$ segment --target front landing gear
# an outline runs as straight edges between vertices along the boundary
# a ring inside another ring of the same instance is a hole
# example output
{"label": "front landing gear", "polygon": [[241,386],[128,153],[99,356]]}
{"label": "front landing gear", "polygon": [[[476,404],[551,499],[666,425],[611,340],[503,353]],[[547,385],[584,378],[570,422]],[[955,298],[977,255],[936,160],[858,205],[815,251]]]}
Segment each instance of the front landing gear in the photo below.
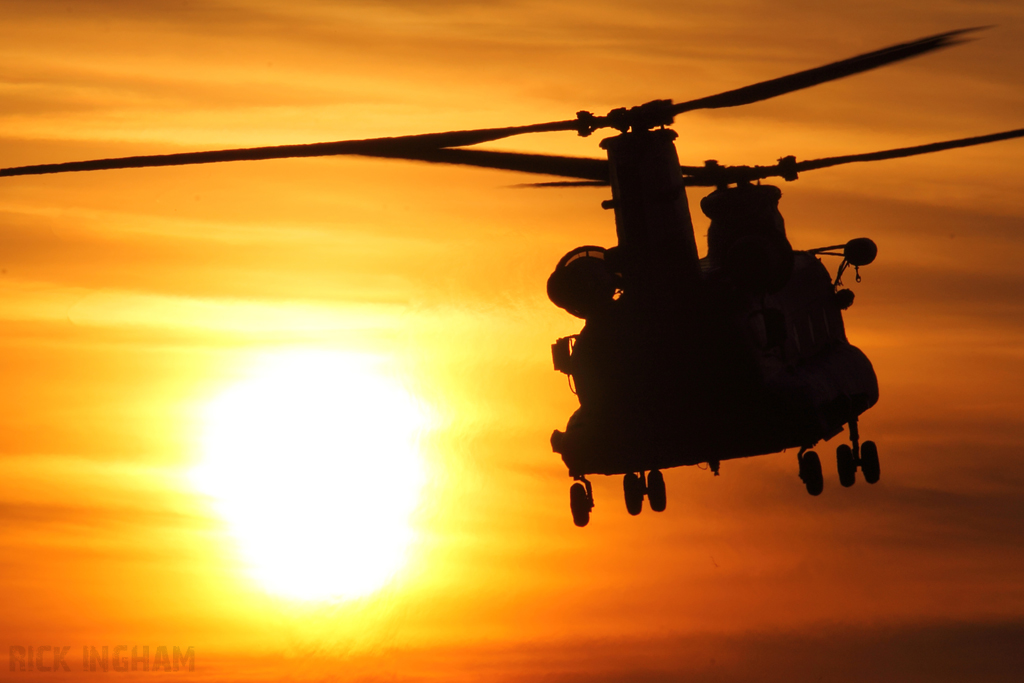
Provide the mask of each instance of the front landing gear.
{"label": "front landing gear", "polygon": [[867,441],[860,447],[860,466],[866,482],[870,484],[876,483],[880,478],[880,467],[877,447],[873,441]]}
{"label": "front landing gear", "polygon": [[628,473],[624,476],[623,485],[624,495],[627,512],[633,516],[639,515],[642,510],[644,497],[646,488],[646,483],[642,473],[638,474],[634,473]]}
{"label": "front landing gear", "polygon": [[837,468],[840,484],[844,487],[850,487],[855,484],[856,478],[857,463],[852,447],[846,444],[842,444],[837,447],[836,456]]}
{"label": "front landing gear", "polygon": [[866,482],[873,484],[880,480],[880,467],[877,446],[873,441],[865,441],[862,446],[859,442],[859,432],[856,418],[849,423],[850,445],[843,444],[837,447],[837,466],[840,482],[844,487],[851,487],[856,482],[856,470],[860,468]]}
{"label": "front landing gear", "polygon": [[631,515],[636,516],[642,511],[644,497],[646,496],[652,510],[659,513],[666,509],[667,499],[664,477],[659,470],[653,470],[645,477],[643,472],[625,474],[623,481],[624,495],[627,511]]}
{"label": "front landing gear", "polygon": [[579,527],[584,527],[589,523],[590,517],[590,513],[594,506],[593,495],[591,484],[585,477],[581,477],[581,482],[579,481],[573,484],[570,489],[570,506],[573,518],[574,524]]}
{"label": "front landing gear", "polygon": [[663,512],[666,508],[667,500],[665,482],[662,473],[658,470],[652,470],[647,477],[647,496],[652,510],[656,512]]}
{"label": "front landing gear", "polygon": [[[660,470],[652,470],[645,476],[645,472],[627,473],[622,481],[627,511],[634,516],[642,512],[644,497],[648,499],[651,509],[659,513],[666,509],[667,498],[664,478]],[[584,476],[578,476],[576,482],[570,488],[570,507],[574,523],[577,527],[584,527],[589,523],[591,511],[594,507],[594,499],[591,484]]]}

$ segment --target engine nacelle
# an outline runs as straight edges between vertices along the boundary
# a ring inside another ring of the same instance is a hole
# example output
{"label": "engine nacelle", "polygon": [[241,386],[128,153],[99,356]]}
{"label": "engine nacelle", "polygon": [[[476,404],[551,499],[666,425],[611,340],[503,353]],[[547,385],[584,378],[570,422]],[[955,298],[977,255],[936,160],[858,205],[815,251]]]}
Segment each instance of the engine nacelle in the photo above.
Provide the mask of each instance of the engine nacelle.
{"label": "engine nacelle", "polygon": [[792,273],[794,263],[792,249],[786,237],[784,220],[777,207],[782,192],[774,186],[741,184],[736,187],[717,189],[701,201],[701,208],[711,221],[708,231],[708,262],[715,268],[720,268],[725,275],[742,289],[752,292],[777,292],[786,284]]}
{"label": "engine nacelle", "polygon": [[595,246],[584,246],[574,249],[561,258],[547,283],[547,292],[550,300],[557,306],[577,317],[586,319],[609,305],[614,299],[620,277],[608,263],[606,249]]}

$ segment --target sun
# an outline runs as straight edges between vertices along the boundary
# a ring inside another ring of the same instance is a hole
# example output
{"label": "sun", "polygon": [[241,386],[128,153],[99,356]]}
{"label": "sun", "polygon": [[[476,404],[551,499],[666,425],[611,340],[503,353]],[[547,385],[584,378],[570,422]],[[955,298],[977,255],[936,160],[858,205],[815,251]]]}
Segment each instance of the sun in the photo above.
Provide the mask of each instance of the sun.
{"label": "sun", "polygon": [[418,401],[398,382],[383,372],[380,358],[328,351],[289,351],[264,356],[248,378],[232,386],[209,403],[205,411],[204,460],[192,473],[198,488],[209,495],[230,526],[254,577],[271,593],[304,600],[349,599],[367,595],[385,585],[404,564],[412,533],[409,519],[418,504],[425,475],[416,438],[427,422]]}

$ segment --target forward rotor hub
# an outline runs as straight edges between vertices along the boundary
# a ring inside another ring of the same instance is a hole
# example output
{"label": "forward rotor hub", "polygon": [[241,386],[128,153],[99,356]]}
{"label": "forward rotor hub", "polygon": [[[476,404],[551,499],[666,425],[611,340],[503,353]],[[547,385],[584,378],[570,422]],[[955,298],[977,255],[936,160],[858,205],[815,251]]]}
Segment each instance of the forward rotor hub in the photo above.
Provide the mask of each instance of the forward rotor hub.
{"label": "forward rotor hub", "polygon": [[674,122],[673,100],[654,100],[644,104],[629,108],[618,108],[611,111],[606,116],[600,117],[586,111],[577,112],[578,134],[583,137],[587,137],[597,130],[603,128],[613,128],[623,133],[631,131],[649,130],[670,125]]}

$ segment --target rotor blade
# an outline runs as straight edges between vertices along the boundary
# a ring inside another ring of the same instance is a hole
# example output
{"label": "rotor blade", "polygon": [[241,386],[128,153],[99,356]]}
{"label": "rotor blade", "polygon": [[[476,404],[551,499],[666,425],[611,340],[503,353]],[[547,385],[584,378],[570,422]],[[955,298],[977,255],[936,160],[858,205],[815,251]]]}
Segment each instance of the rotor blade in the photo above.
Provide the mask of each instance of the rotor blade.
{"label": "rotor blade", "polygon": [[1004,140],[1024,137],[1024,129],[1018,129],[1000,133],[935,143],[911,147],[894,149],[870,153],[843,156],[804,161],[795,163],[795,170],[799,172],[819,169],[844,164],[907,157],[952,149],[979,145]]}
{"label": "rotor blade", "polygon": [[941,48],[966,42],[954,38],[985,27],[977,27],[953,31],[890,47],[819,67],[710,96],[672,105],[672,115],[694,110],[730,107],[753,103],[876,68]]}
{"label": "rotor blade", "polygon": [[[521,126],[457,131],[387,138],[222,150],[174,154],[140,156],[27,166],[0,169],[0,177],[86,171],[214,163],[222,162],[356,154],[405,158],[395,152],[432,150],[478,144],[527,133],[571,130],[586,136],[595,130],[610,126],[625,130],[632,125],[627,110],[616,110],[603,117],[596,117],[586,112],[578,112],[577,119]],[[979,29],[973,28],[954,31],[891,47],[824,66],[684,103],[672,104],[668,101],[657,101],[635,108],[639,121],[654,116],[648,123],[653,126],[670,123],[674,115],[692,110],[738,106],[755,102],[864,71],[960,42],[956,37]],[[440,160],[439,163],[466,163]],[[597,179],[589,176],[581,179]]]}
{"label": "rotor blade", "polygon": [[574,131],[578,130],[580,124],[578,119],[562,121],[500,128],[467,130],[407,136],[392,139],[433,148],[463,147],[506,138],[522,134],[543,132]]}
{"label": "rotor blade", "polygon": [[129,157],[0,169],[0,176],[30,175],[82,171],[200,164],[235,161],[342,155],[351,155],[412,160],[483,167],[606,182],[608,178],[607,160],[474,150],[432,148],[428,145],[448,133],[437,136],[416,136],[268,147],[161,155]]}
{"label": "rotor blade", "polygon": [[785,157],[774,166],[721,166],[712,163],[702,167],[683,166],[684,184],[690,186],[720,186],[732,183],[747,182],[773,177],[782,177],[787,180],[795,180],[798,173],[852,163],[883,160],[906,157],[1024,137],[1024,128],[999,133],[868,153],[824,158],[797,162],[794,157]]}
{"label": "rotor blade", "polygon": [[401,153],[473,144],[500,139],[521,133],[563,130],[575,130],[578,121],[570,121],[506,128],[471,130],[396,137],[308,144],[234,149],[159,155],[140,156],[27,166],[0,169],[0,177],[100,170],[204,164],[210,163],[340,155],[390,156],[402,158]]}
{"label": "rotor blade", "polygon": [[608,184],[610,180],[608,162],[604,159],[468,149],[446,149],[400,150],[374,153],[360,152],[359,155],[383,158],[390,158],[456,165],[463,165],[571,178],[598,184]]}

